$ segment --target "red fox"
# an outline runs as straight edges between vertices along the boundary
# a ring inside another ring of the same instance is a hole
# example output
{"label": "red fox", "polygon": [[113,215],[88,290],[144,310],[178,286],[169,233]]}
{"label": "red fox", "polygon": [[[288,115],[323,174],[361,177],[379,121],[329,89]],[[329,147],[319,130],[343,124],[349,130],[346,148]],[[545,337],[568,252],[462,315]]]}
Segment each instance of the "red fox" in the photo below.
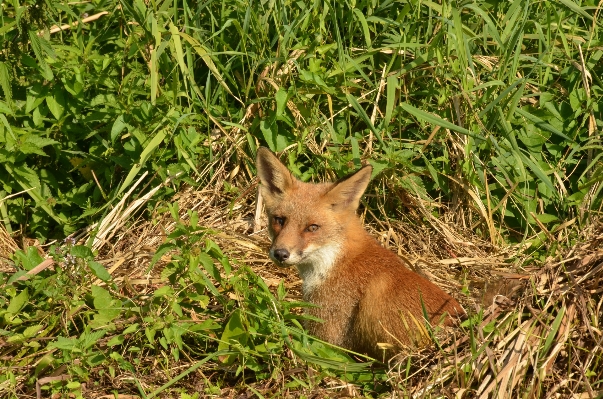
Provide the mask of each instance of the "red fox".
{"label": "red fox", "polygon": [[430,323],[436,324],[442,321],[449,326],[453,317],[463,315],[464,311],[458,302],[433,283],[406,268],[396,254],[382,247],[363,227],[356,213],[360,200],[370,180],[372,167],[367,166],[335,183],[305,183],[295,178],[269,149],[262,147],[258,149],[256,163],[261,185],[261,191],[268,217],[268,227],[272,242],[269,254],[272,260],[280,267],[296,266],[301,277],[304,300],[318,306],[307,313],[325,322],[309,321],[306,326],[310,334],[330,343],[378,358],[384,354],[377,344],[384,342],[386,347],[395,348],[414,344],[425,324],[424,307]]}

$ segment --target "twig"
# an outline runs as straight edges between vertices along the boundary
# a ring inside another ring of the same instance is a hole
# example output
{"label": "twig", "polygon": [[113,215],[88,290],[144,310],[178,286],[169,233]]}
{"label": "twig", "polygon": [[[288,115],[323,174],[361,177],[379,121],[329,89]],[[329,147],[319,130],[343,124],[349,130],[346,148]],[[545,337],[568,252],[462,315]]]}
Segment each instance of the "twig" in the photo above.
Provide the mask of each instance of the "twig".
{"label": "twig", "polygon": [[54,264],[54,260],[49,258],[45,260],[37,266],[30,270],[25,274],[16,279],[16,281],[23,281],[28,279],[32,276],[37,274],[46,269]]}
{"label": "twig", "polygon": [[[70,24],[65,24],[59,27],[55,25],[49,29],[49,33],[51,34],[70,29],[79,25],[79,21],[75,21]],[[96,20],[105,15],[109,14],[108,10],[98,13],[88,17],[81,20],[82,23],[87,23]],[[43,29],[42,31],[38,32],[38,36],[42,36],[46,33]]]}
{"label": "twig", "polygon": [[[387,63],[383,67],[382,75],[380,81],[371,118],[371,123],[374,127],[378,108],[378,105],[380,98],[385,82],[385,76],[387,67]],[[372,130],[370,130],[369,135],[368,144],[365,153],[372,154],[372,145],[374,137]]]}

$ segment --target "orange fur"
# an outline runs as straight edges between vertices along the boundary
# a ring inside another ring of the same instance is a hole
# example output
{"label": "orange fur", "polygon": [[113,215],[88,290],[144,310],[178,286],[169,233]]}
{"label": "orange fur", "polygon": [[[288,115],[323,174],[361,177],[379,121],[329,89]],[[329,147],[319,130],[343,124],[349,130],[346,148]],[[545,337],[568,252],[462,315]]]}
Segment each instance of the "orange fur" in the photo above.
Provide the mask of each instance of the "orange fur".
{"label": "orange fur", "polygon": [[270,251],[271,257],[279,267],[296,266],[302,278],[304,300],[319,306],[307,312],[325,322],[308,322],[307,327],[310,333],[323,340],[354,351],[379,357],[384,353],[377,347],[377,343],[388,343],[396,348],[421,341],[420,324],[424,324],[424,305],[430,323],[437,324],[442,320],[448,325],[452,322],[451,316],[463,315],[464,311],[457,301],[431,282],[406,268],[395,254],[384,248],[366,232],[356,214],[360,199],[369,182],[372,169],[369,165],[338,182],[317,184],[304,183],[293,177],[286,167],[266,148],[259,148],[257,156],[257,167],[269,222],[269,231],[273,241]]}

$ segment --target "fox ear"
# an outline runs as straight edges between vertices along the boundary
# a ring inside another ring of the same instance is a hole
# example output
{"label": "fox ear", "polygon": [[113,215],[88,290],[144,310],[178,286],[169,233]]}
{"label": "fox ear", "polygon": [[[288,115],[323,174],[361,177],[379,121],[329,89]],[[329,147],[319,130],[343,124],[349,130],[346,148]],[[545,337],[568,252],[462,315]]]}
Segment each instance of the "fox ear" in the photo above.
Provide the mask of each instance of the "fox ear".
{"label": "fox ear", "polygon": [[261,147],[257,149],[256,164],[258,175],[262,184],[262,190],[264,195],[279,196],[291,188],[293,181],[291,173],[278,159],[270,150],[264,147]]}
{"label": "fox ear", "polygon": [[327,200],[335,208],[356,211],[360,203],[360,199],[367,187],[372,173],[372,166],[368,165],[356,172],[344,178],[336,183],[329,191],[326,195]]}

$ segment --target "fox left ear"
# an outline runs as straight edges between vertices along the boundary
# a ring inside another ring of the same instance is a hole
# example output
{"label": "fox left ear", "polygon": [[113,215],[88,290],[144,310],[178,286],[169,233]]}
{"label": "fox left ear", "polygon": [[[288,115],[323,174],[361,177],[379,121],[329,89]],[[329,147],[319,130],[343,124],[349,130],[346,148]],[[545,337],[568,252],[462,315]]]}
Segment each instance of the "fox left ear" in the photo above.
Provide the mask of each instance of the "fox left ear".
{"label": "fox left ear", "polygon": [[333,207],[343,209],[349,209],[355,212],[359,205],[361,197],[365,191],[370,181],[372,170],[372,166],[368,165],[362,168],[358,171],[340,180],[330,189],[326,195],[327,201],[329,201]]}

